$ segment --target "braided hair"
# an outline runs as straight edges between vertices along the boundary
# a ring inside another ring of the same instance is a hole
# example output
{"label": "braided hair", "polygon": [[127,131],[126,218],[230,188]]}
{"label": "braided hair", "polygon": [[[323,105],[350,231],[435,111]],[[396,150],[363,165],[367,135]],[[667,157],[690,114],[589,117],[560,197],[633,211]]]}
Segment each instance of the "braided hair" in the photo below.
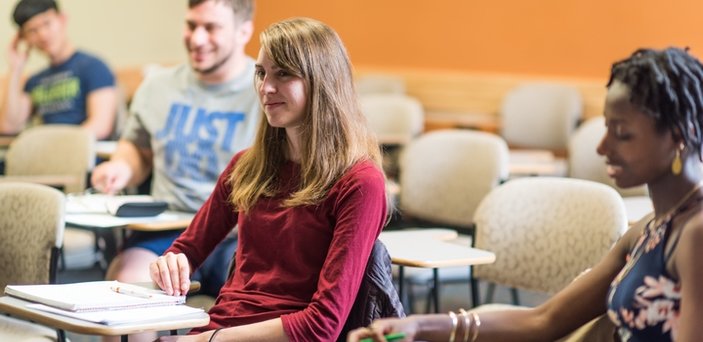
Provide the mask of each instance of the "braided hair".
{"label": "braided hair", "polygon": [[703,66],[700,61],[688,53],[688,48],[684,49],[670,47],[664,50],[642,49],[637,50],[628,58],[617,62],[612,65],[608,87],[617,80],[630,88],[630,102],[641,109],[646,114],[655,119],[657,129],[662,132],[671,131],[680,136],[686,147],[697,152],[699,159],[703,160],[701,153],[703,138],[701,130],[703,126]]}

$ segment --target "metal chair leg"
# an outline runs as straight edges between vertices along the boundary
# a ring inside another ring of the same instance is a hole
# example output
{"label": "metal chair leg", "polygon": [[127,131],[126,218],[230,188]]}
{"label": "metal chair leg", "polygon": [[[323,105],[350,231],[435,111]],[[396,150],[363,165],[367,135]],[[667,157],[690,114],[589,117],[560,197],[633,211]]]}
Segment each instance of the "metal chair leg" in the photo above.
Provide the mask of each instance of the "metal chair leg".
{"label": "metal chair leg", "polygon": [[61,329],[56,329],[57,337],[57,342],[66,342],[66,338],[65,331]]}
{"label": "metal chair leg", "polygon": [[472,307],[476,307],[480,305],[479,299],[480,291],[478,281],[473,275],[473,266],[470,266],[470,275],[471,293]]}
{"label": "metal chair leg", "polygon": [[491,282],[487,284],[487,290],[485,300],[486,303],[492,303],[494,299],[494,295],[496,286],[496,284]]}
{"label": "metal chair leg", "polygon": [[518,289],[517,289],[513,287],[510,289],[511,293],[511,294],[513,305],[520,305],[520,303]]}

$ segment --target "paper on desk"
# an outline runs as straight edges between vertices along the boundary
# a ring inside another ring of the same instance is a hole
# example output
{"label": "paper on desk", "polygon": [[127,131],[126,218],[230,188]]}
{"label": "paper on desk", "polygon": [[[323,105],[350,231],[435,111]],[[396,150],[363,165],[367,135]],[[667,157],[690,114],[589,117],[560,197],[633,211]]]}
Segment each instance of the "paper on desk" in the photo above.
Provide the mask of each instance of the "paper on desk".
{"label": "paper on desk", "polygon": [[204,309],[190,307],[185,305],[165,306],[150,307],[120,310],[91,311],[89,312],[75,312],[63,310],[41,304],[30,304],[26,307],[87,321],[107,325],[115,325],[131,323],[140,323],[152,321],[157,321],[180,318],[183,319],[203,313]]}
{"label": "paper on desk", "polygon": [[67,224],[74,226],[96,228],[102,228],[119,227],[134,224],[142,224],[190,220],[195,214],[172,211],[167,211],[156,216],[146,217],[116,217],[109,214],[67,214],[65,220]]}
{"label": "paper on desk", "polygon": [[125,203],[132,202],[154,202],[154,197],[147,195],[131,195],[119,196],[100,194],[88,194],[84,195],[71,195],[67,196],[66,207],[66,212],[69,214],[106,214],[112,212],[116,212],[116,208]]}

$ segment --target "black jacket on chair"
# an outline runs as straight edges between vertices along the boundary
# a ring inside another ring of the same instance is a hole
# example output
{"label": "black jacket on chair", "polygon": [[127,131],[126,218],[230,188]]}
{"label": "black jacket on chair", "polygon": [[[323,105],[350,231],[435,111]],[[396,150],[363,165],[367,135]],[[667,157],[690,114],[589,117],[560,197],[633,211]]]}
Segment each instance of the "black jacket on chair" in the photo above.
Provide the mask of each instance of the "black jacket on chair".
{"label": "black jacket on chair", "polygon": [[[337,340],[340,341],[345,341],[349,331],[360,327],[367,326],[376,319],[390,317],[405,317],[405,313],[392,279],[391,259],[384,244],[380,240],[376,240],[372,249],[359,290],[349,315],[341,332]],[[232,277],[234,270],[234,257],[229,268],[229,277]]]}
{"label": "black jacket on chair", "polygon": [[360,288],[351,311],[339,336],[337,341],[345,341],[349,331],[360,327],[367,326],[375,319],[389,317],[405,317],[405,313],[402,305],[392,280],[391,259],[384,244],[380,240],[376,240],[367,264]]}

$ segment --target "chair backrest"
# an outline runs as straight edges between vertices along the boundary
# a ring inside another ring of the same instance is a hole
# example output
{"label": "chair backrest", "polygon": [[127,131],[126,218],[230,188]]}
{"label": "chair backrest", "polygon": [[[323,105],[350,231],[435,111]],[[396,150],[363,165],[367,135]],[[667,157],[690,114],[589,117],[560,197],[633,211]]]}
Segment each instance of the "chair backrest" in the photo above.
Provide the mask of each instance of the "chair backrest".
{"label": "chair backrest", "polygon": [[55,282],[55,278],[58,252],[62,245],[64,228],[65,195],[59,191],[44,185],[25,183],[8,183],[0,183],[0,238],[3,246],[0,250],[0,264],[2,268],[0,275],[0,293],[4,292],[5,284],[43,284]]}
{"label": "chair backrest", "polygon": [[358,93],[363,95],[368,94],[405,94],[406,90],[405,80],[398,76],[378,74],[367,74],[356,79],[355,82],[356,89]]}
{"label": "chair backrest", "polygon": [[400,185],[399,208],[403,214],[417,219],[455,226],[471,227],[475,210],[482,198],[492,189],[508,177],[508,149],[504,140],[497,135],[471,130],[437,130],[422,135],[408,144],[400,157]]}
{"label": "chair backrest", "polygon": [[424,127],[424,111],[420,102],[416,99],[406,95],[400,94],[370,94],[360,96],[360,101],[361,109],[367,119],[372,131],[378,136],[382,143],[390,137],[392,141],[397,138],[401,141],[407,142],[414,138],[422,132]]}
{"label": "chair backrest", "polygon": [[577,89],[568,85],[544,83],[529,83],[518,86],[505,95],[502,104],[500,113],[501,121],[501,134],[510,146],[525,148],[549,149],[562,151],[566,149],[568,138],[576,127],[583,110],[582,97]]}
{"label": "chair backrest", "polygon": [[41,125],[24,130],[11,144],[6,155],[6,175],[11,176],[65,175],[76,177],[77,182],[66,187],[64,191],[68,193],[83,191],[86,187],[87,172],[93,168],[95,161],[95,136],[86,129],[73,125]]}
{"label": "chair backrest", "polygon": [[617,187],[612,179],[607,175],[604,156],[600,156],[596,151],[598,145],[606,133],[605,119],[601,116],[592,118],[585,121],[579,126],[569,139],[568,150],[568,162],[569,176],[573,178],[585,179],[602,183],[612,186],[623,196],[642,196],[647,195],[647,189],[645,185],[628,189],[624,189]]}
{"label": "chair backrest", "polygon": [[476,247],[494,252],[497,260],[493,264],[474,266],[474,277],[513,287],[549,293],[553,293],[561,289],[583,271],[594,265],[607,253],[614,243],[628,227],[624,205],[621,197],[612,187],[596,182],[569,178],[530,177],[511,180],[492,191],[481,203],[476,212]]}

